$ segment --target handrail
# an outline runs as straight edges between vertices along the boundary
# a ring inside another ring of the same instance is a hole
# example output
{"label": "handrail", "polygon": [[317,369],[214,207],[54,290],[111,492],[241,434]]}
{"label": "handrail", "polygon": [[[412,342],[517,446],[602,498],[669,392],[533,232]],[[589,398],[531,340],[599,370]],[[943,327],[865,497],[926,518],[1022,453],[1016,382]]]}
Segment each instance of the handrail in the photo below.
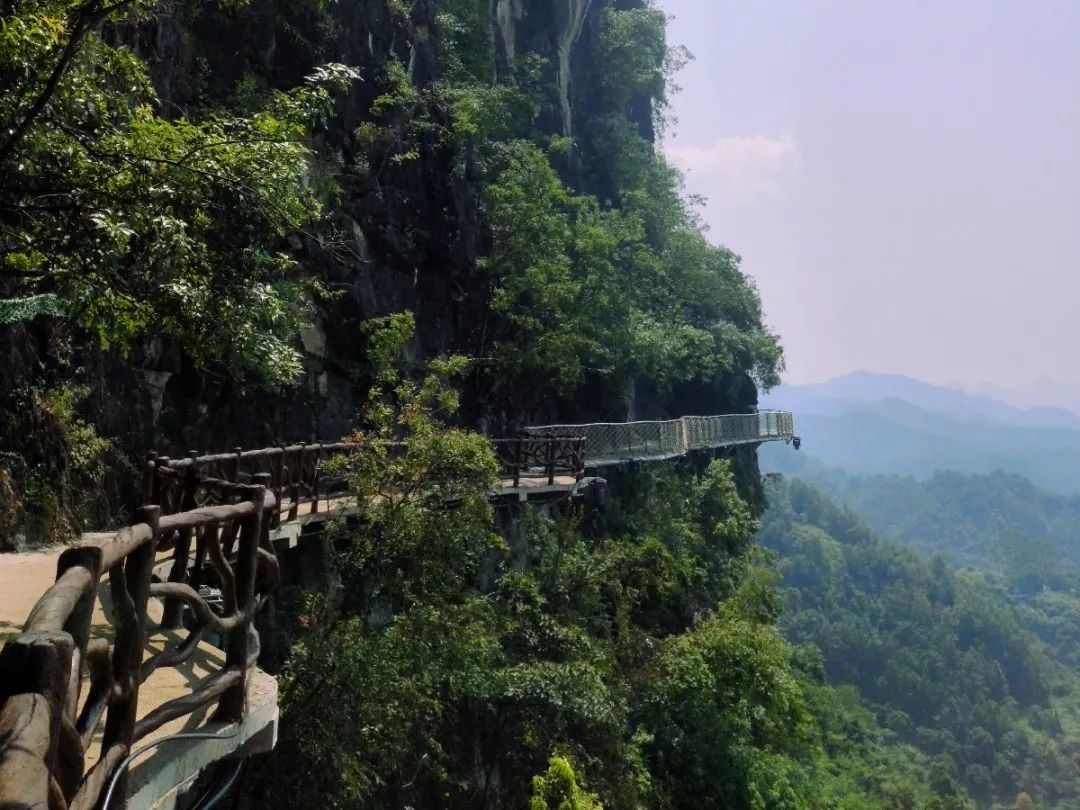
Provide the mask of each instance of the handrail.
{"label": "handrail", "polygon": [[[254,615],[277,580],[277,563],[268,539],[269,517],[278,509],[275,495],[260,485],[226,485],[221,494],[232,502],[162,516],[160,505],[141,507],[137,523],[108,535],[90,534],[60,555],[56,580],[34,606],[21,634],[0,648],[0,738],[17,747],[17,756],[0,756],[0,806],[65,806],[75,810],[91,810],[99,805],[105,785],[132,745],[169,721],[216,703],[215,720],[241,720],[248,672],[253,663]],[[226,636],[224,668],[193,685],[189,693],[165,702],[139,717],[139,688],[159,667],[180,665],[194,653],[202,636],[211,627]],[[216,616],[195,589],[151,582],[156,554],[165,548],[187,549],[194,538],[197,558],[208,559],[224,594],[224,616]],[[146,658],[150,597],[180,598],[192,607],[193,625],[182,642]],[[100,579],[108,575],[116,624],[113,640],[92,637],[91,625]],[[92,768],[85,769],[85,752],[104,720],[100,755]],[[117,784],[124,793],[122,773]]]}
{"label": "handrail", "polygon": [[555,425],[525,428],[527,435],[560,436],[582,436],[585,441],[585,467],[598,467],[633,460],[652,460],[675,457],[693,451],[781,440],[795,439],[794,415],[785,411],[761,411],[756,413],[709,416],[685,416],[674,420],[615,423],[611,422],[569,425]]}
{"label": "handrail", "polygon": [[688,419],[716,419],[772,417],[793,418],[792,411],[769,408],[762,408],[750,414],[723,414],[708,416],[683,416],[672,419],[646,419],[638,421],[624,422],[581,422],[573,424],[553,424],[523,429],[528,433],[536,433],[541,434],[599,427],[606,428],[624,428],[633,424],[670,424]]}
{"label": "handrail", "polygon": [[510,481],[513,488],[519,487],[523,478],[537,477],[547,480],[548,485],[554,485],[558,476],[572,477],[579,482],[584,475],[585,465],[584,455],[585,441],[584,436],[569,436],[565,437],[547,436],[538,437],[520,436],[514,438],[490,440],[500,465],[501,477]]}
{"label": "handrail", "polygon": [[221,503],[227,491],[256,482],[266,486],[276,497],[279,509],[271,518],[273,525],[297,518],[299,506],[310,505],[312,513],[319,511],[320,503],[345,492],[344,482],[328,479],[325,475],[326,462],[331,458],[350,455],[362,446],[356,443],[336,442],[328,443],[284,445],[245,451],[238,447],[231,452],[205,455],[192,451],[183,459],[150,453],[144,466],[143,501],[162,504],[166,514],[199,506]]}
{"label": "handrail", "polygon": [[[143,489],[144,502],[162,505],[164,527],[174,529],[172,514],[203,515],[202,522],[212,522],[218,518],[215,509],[250,492],[253,486],[263,486],[276,505],[268,512],[269,528],[275,528],[283,521],[295,521],[305,508],[310,515],[331,508],[331,501],[351,495],[346,479],[326,475],[328,462],[354,453],[365,447],[357,441],[292,445],[205,455],[192,451],[184,458],[172,458],[151,453],[146,462]],[[567,476],[578,482],[585,474],[584,437],[520,437],[512,439],[496,439],[491,442],[503,476],[516,489],[524,479],[544,479],[553,486],[557,477]],[[162,627],[179,628],[191,569],[191,556],[194,526],[177,533],[174,557],[168,578]],[[205,562],[205,552],[196,552],[195,569]],[[388,442],[384,446],[391,450],[405,448],[402,443]]]}
{"label": "handrail", "polygon": [[[791,412],[764,410],[753,413],[709,416],[687,416],[670,420],[551,425],[525,428],[518,437],[490,439],[503,478],[517,488],[524,479],[545,479],[552,485],[560,475],[582,480],[586,469],[631,460],[647,460],[673,457],[697,450],[796,438]],[[237,447],[230,452],[202,455],[192,450],[182,459],[150,453],[145,466],[143,502],[161,504],[165,514],[221,503],[224,490],[258,480],[274,493],[279,509],[271,518],[275,526],[283,520],[295,520],[305,506],[314,514],[335,498],[349,494],[346,480],[326,476],[327,462],[359,451],[365,446],[356,442],[343,441],[313,444],[301,443],[247,450]]]}
{"label": "handrail", "polygon": [[[345,480],[326,476],[329,461],[356,453],[365,446],[356,442],[306,443],[244,451],[236,447],[233,452],[201,455],[193,451],[182,459],[150,453],[146,462],[143,489],[143,502],[162,504],[165,514],[221,502],[223,488],[235,487],[259,478],[277,498],[279,510],[272,519],[275,525],[283,520],[295,520],[304,506],[317,513],[332,500],[350,494]],[[584,477],[584,436],[523,436],[490,440],[500,467],[500,476],[518,486],[523,478],[546,478],[552,485],[558,476],[573,477],[576,481]],[[384,445],[392,449],[405,445],[391,442]]]}

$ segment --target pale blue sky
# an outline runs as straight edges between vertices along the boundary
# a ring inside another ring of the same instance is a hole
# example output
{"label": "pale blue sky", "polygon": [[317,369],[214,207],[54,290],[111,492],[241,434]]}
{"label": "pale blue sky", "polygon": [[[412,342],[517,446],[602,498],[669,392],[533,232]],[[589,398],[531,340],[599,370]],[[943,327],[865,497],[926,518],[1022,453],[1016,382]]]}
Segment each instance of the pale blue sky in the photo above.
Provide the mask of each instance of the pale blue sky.
{"label": "pale blue sky", "polygon": [[691,49],[696,58],[677,78],[683,90],[673,101],[678,122],[667,135],[666,150],[687,173],[687,189],[710,198],[705,213],[711,238],[743,256],[745,270],[758,281],[769,322],[784,338],[791,382],[816,381],[857,369],[910,374],[937,383],[989,381],[1021,388],[1041,377],[1080,381],[1080,3],[1075,0],[658,0],[672,16],[668,38]]}

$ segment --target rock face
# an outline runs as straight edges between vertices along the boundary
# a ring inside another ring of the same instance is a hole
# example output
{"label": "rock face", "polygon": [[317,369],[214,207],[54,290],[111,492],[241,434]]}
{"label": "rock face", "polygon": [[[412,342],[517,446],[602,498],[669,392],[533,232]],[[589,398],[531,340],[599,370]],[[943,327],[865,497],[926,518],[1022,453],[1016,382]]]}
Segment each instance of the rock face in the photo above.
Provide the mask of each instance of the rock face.
{"label": "rock face", "polygon": [[[487,309],[487,287],[475,268],[489,238],[482,225],[470,155],[432,135],[420,137],[417,158],[350,172],[336,216],[349,244],[330,254],[311,240],[292,244],[308,271],[319,275],[336,295],[319,305],[315,325],[302,337],[307,371],[297,388],[270,392],[247,387],[214,370],[199,369],[177,347],[156,341],[124,359],[86,346],[67,358],[51,355],[48,325],[6,328],[2,342],[7,358],[0,372],[0,387],[10,392],[31,378],[53,384],[76,378],[90,390],[83,414],[128,457],[140,457],[151,448],[170,453],[338,438],[353,426],[366,389],[365,345],[360,326],[367,319],[410,309],[418,326],[410,353],[415,360],[476,347]],[[314,146],[327,165],[353,167],[362,155],[355,136],[383,89],[381,80],[391,59],[406,67],[412,87],[430,87],[441,75],[436,0],[347,0],[326,4],[255,0],[240,7],[179,3],[147,25],[111,32],[148,60],[164,110],[192,108],[233,98],[241,79],[261,88],[295,87],[316,65],[336,61],[359,68],[364,78],[336,108],[335,117]],[[546,81],[558,92],[544,103],[536,123],[541,130],[587,142],[594,88],[603,71],[596,45],[606,6],[636,7],[641,0],[491,0],[488,14],[497,71],[512,77],[520,54],[533,51],[545,58]],[[692,386],[660,398],[642,384],[628,393],[622,414],[600,409],[586,385],[576,401],[558,404],[557,411],[580,419],[637,417],[745,410],[757,402],[753,383],[741,376],[708,389]],[[570,161],[562,168],[577,187],[603,199],[609,195]],[[647,138],[652,136],[649,98],[631,104],[631,115]],[[472,425],[485,416],[465,390],[462,422]],[[514,414],[508,423],[528,422],[529,414]],[[447,114],[431,109],[436,125]]]}

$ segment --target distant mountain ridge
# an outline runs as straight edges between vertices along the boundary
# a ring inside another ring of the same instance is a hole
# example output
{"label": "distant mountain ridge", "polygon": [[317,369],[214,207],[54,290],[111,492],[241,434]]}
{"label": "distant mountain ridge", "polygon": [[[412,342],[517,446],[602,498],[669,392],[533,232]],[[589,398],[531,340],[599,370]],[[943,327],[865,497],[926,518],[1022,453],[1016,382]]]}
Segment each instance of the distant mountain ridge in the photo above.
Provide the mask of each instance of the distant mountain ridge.
{"label": "distant mountain ridge", "polygon": [[762,448],[762,468],[796,474],[811,459],[858,474],[897,474],[926,479],[943,469],[970,474],[983,474],[1001,470],[1024,476],[1043,489],[1064,494],[1080,493],[1080,417],[1061,408],[1020,409],[986,397],[931,385],[908,377],[861,372],[824,383],[804,386],[781,386],[762,400],[762,407],[789,409],[795,413],[797,430],[804,442],[799,453],[788,447]]}
{"label": "distant mountain ridge", "polygon": [[[972,393],[989,397],[1020,408],[1024,408],[1045,405],[1056,405],[1080,414],[1080,382],[1069,382],[1046,377],[1037,379],[1029,388],[1016,389],[985,382],[971,388]],[[969,387],[960,385],[955,387],[967,389]]]}
{"label": "distant mountain ridge", "polygon": [[803,385],[782,385],[762,397],[762,407],[785,409],[801,414],[835,416],[860,406],[890,401],[902,401],[927,411],[937,412],[962,422],[984,422],[1034,428],[1063,428],[1080,430],[1080,417],[1064,408],[1054,407],[1019,408],[988,396],[930,384],[911,377],[858,371],[823,383]]}

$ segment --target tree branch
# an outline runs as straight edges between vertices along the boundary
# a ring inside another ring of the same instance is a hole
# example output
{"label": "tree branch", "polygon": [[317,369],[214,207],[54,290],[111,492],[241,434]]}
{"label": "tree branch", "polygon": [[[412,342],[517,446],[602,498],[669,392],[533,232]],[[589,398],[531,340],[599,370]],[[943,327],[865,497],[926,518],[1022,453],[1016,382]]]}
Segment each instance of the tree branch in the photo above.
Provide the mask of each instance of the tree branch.
{"label": "tree branch", "polygon": [[63,76],[82,46],[87,36],[95,25],[117,10],[131,4],[135,0],[122,0],[109,6],[101,5],[99,0],[89,0],[79,6],[74,17],[72,33],[49,77],[44,87],[7,140],[0,148],[0,164],[4,163],[27,134],[37,118],[41,113],[54,95]]}

